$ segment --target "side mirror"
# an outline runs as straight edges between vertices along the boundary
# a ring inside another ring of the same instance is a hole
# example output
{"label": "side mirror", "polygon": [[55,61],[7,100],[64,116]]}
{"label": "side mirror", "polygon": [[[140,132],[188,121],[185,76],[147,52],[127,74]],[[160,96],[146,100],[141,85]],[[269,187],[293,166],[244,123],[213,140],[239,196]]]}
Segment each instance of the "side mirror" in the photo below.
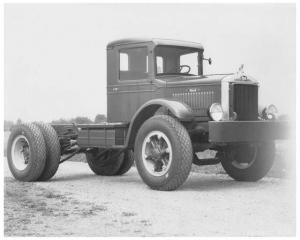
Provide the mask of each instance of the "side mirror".
{"label": "side mirror", "polygon": [[203,57],[202,59],[208,61],[209,65],[213,64],[212,63],[212,59],[211,58],[207,58],[209,59]]}

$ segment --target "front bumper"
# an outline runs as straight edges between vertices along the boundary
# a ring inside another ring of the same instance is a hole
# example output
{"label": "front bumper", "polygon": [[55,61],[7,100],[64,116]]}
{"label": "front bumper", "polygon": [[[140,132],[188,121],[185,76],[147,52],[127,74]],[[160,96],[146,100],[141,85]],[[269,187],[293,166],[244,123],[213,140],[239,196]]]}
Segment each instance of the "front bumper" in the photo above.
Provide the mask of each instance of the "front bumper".
{"label": "front bumper", "polygon": [[249,142],[266,141],[270,141],[289,138],[289,123],[286,121],[220,121],[218,122],[214,121],[210,121],[208,125],[209,129],[209,141],[218,143],[225,142]]}

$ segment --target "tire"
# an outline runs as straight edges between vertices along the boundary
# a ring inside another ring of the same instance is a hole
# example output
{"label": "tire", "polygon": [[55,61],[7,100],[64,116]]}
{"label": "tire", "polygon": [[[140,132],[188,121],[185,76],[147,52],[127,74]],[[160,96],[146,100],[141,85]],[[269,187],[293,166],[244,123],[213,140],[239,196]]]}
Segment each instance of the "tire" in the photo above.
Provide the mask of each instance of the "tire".
{"label": "tire", "polygon": [[238,181],[247,181],[252,182],[257,181],[264,177],[269,171],[272,167],[274,162],[275,154],[275,147],[274,142],[266,142],[268,143],[252,144],[246,144],[235,146],[229,146],[224,149],[223,154],[220,154],[221,162],[224,169],[229,176]]}
{"label": "tire", "polygon": [[105,176],[111,176],[116,175],[121,166],[122,162],[122,158],[118,157],[114,157],[115,152],[111,150],[108,150],[104,155],[100,157],[98,156],[100,152],[106,150],[104,149],[94,149],[86,153],[86,156],[87,162],[90,168],[95,174]]}
{"label": "tire", "polygon": [[133,151],[131,150],[126,150],[125,152],[120,155],[120,156],[122,159],[122,163],[119,169],[116,174],[117,175],[122,175],[129,171],[132,166],[134,162],[134,158]]}
{"label": "tire", "polygon": [[41,131],[45,141],[46,147],[46,162],[45,167],[42,174],[41,175],[38,179],[40,181],[46,181],[53,177],[57,171],[58,168],[61,155],[59,139],[56,132],[53,127],[49,124],[44,123],[40,122],[35,122],[37,123],[34,123]]}
{"label": "tire", "polygon": [[7,157],[9,168],[12,174],[17,180],[27,182],[36,181],[41,175],[44,169],[46,162],[46,147],[44,139],[42,134],[38,127],[33,124],[28,123],[24,123],[14,126],[12,129],[8,141],[7,153]]}
{"label": "tire", "polygon": [[172,117],[165,115],[156,115],[144,122],[139,130],[135,142],[135,147],[134,149],[136,165],[139,174],[144,182],[152,189],[166,191],[175,190],[185,182],[190,172],[193,160],[193,153],[192,144],[188,133],[184,126]]}

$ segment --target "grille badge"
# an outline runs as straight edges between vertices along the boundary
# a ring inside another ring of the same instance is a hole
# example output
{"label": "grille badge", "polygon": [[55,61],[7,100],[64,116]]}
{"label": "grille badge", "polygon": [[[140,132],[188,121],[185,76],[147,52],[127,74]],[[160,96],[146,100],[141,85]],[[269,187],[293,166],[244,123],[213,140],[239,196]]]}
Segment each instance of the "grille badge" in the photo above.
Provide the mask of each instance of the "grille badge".
{"label": "grille badge", "polygon": [[193,93],[193,92],[197,92],[197,89],[195,88],[191,89],[188,89],[188,92]]}

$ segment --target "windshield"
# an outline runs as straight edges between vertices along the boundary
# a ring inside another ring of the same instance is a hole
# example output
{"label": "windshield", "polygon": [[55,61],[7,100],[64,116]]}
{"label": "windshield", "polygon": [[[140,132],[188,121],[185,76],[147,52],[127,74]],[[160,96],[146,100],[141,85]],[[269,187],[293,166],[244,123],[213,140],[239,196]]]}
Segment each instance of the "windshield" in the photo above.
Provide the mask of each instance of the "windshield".
{"label": "windshield", "polygon": [[193,48],[182,47],[176,46],[157,46],[155,49],[156,71],[156,76],[171,75],[182,75],[189,76],[202,75],[202,50]]}

